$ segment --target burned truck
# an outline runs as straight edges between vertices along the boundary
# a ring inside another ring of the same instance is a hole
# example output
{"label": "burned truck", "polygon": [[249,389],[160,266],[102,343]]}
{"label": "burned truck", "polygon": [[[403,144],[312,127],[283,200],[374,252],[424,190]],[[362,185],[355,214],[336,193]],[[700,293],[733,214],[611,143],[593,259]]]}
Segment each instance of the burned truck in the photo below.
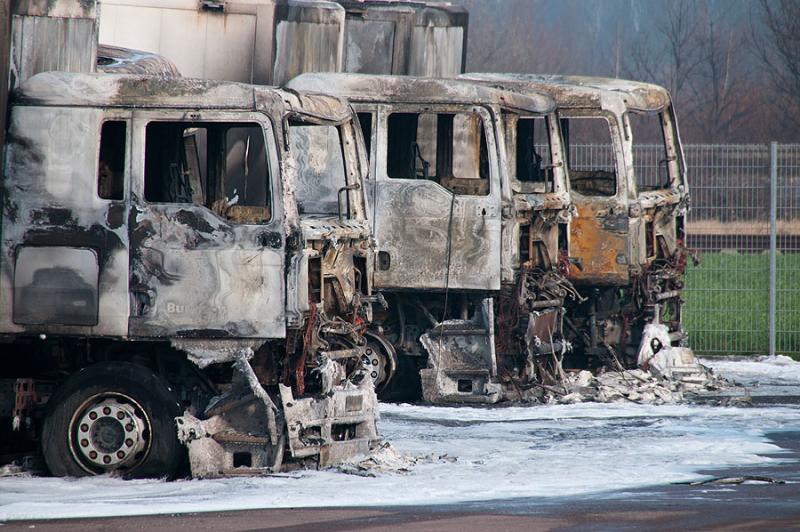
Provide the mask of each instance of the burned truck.
{"label": "burned truck", "polygon": [[[388,341],[371,344],[375,381],[383,397],[413,399],[421,395],[429,402],[495,402],[506,399],[526,399],[535,383],[552,378],[552,372],[569,347],[562,332],[564,298],[572,291],[565,278],[570,207],[559,127],[553,100],[547,96],[499,90],[473,83],[443,79],[335,74],[305,74],[289,82],[289,88],[312,90],[326,89],[349,99],[356,109],[370,154],[369,213],[377,243],[374,285],[389,301],[388,311],[376,312],[375,327]],[[506,154],[506,143],[513,145],[513,161]]]}
{"label": "burned truck", "polygon": [[[633,367],[646,364],[646,358],[662,347],[685,347],[687,339],[681,320],[683,277],[689,256],[684,231],[689,199],[685,165],[675,114],[668,91],[656,85],[615,79],[517,74],[466,74],[467,79],[479,79],[510,89],[547,93],[556,100],[567,152],[572,199],[577,211],[570,224],[570,278],[583,298],[568,302],[567,336],[574,345],[572,365],[576,367]],[[685,365],[693,364],[689,349],[680,349]]]}
{"label": "burned truck", "polygon": [[180,78],[51,72],[33,75],[13,94],[2,185],[2,243],[0,247],[0,408],[3,452],[24,449],[24,443],[39,439],[48,470],[61,477],[115,473],[128,477],[175,476],[187,460],[194,477],[265,473],[298,466],[322,467],[367,451],[377,439],[375,391],[365,367],[365,330],[371,318],[372,250],[362,185],[368,167],[356,117],[347,103],[334,97],[233,83]]}

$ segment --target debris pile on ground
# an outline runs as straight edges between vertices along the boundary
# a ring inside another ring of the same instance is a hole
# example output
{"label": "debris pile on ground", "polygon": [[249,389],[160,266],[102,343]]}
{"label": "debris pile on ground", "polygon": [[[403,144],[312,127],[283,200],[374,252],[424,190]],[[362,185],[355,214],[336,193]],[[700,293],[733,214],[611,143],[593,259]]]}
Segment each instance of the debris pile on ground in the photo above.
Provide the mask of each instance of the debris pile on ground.
{"label": "debris pile on ground", "polygon": [[598,372],[595,376],[590,371],[567,372],[559,386],[543,387],[543,400],[547,402],[560,403],[600,402],[604,403],[624,401],[646,404],[661,404],[682,402],[687,395],[719,390],[729,385],[727,381],[715,375],[712,370],[699,363],[690,348],[670,346],[669,332],[666,326],[657,324],[646,324],[638,356],[638,369],[625,369],[618,362],[619,370]]}
{"label": "debris pile on ground", "polygon": [[412,467],[421,463],[444,462],[455,462],[456,458],[445,455],[415,455],[400,452],[388,442],[382,442],[366,456],[348,463],[338,464],[332,468],[337,471],[358,476],[373,477],[385,473],[409,473]]}
{"label": "debris pile on ground", "polygon": [[31,474],[20,465],[15,463],[5,464],[7,465],[0,466],[0,477],[24,476],[28,476]]}
{"label": "debris pile on ground", "polygon": [[5,477],[24,477],[37,476],[45,473],[44,465],[41,457],[36,455],[28,455],[17,459],[7,464],[0,466],[0,478]]}
{"label": "debris pile on ground", "polygon": [[[546,391],[544,399],[548,402],[564,404],[586,402],[601,402],[605,403],[624,401],[646,404],[664,404],[682,402],[687,394],[720,389],[724,385],[724,381],[716,376],[712,371],[698,364],[698,369],[686,380],[666,376],[641,369],[614,371],[607,371],[593,376],[588,370],[568,374],[561,387],[551,387]],[[559,388],[563,388],[563,393],[557,393]]]}

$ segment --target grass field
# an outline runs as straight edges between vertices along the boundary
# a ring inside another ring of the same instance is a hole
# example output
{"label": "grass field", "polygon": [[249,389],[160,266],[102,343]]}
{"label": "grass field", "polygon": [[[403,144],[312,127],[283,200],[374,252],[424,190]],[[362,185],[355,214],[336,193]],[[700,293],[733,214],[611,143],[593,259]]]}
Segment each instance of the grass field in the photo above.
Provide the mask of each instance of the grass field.
{"label": "grass field", "polygon": [[[769,346],[769,254],[717,253],[702,253],[700,266],[690,266],[686,278],[684,324],[690,335],[690,344],[698,353],[711,354],[767,354]],[[800,253],[786,253],[777,256],[777,304],[776,321],[778,353],[800,355]]]}

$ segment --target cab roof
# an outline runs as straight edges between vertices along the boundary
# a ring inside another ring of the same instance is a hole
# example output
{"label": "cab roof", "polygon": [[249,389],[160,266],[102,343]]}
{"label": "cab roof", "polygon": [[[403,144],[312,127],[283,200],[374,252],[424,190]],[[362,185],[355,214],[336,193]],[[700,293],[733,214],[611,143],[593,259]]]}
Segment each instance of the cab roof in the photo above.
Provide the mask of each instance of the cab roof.
{"label": "cab roof", "polygon": [[343,97],[353,102],[426,103],[493,104],[512,110],[542,114],[555,110],[555,100],[543,93],[496,88],[466,80],[401,76],[336,73],[308,73],[296,77],[287,84],[287,88],[316,91],[321,91]]}
{"label": "cab roof", "polygon": [[603,107],[603,99],[621,99],[627,108],[647,112],[658,112],[668,106],[671,100],[669,93],[666,89],[658,85],[614,78],[508,73],[468,73],[461,75],[460,79],[476,80],[518,90],[527,89],[543,92],[554,98],[558,106],[564,108],[582,108]]}
{"label": "cab roof", "polygon": [[206,109],[264,111],[298,113],[329,121],[343,121],[351,115],[349,104],[343,99],[333,96],[308,92],[285,91],[274,87],[257,86],[233,82],[165,76],[119,74],[87,74],[60,72],[45,72],[33,76],[24,82],[14,93],[14,103],[20,105],[71,107],[93,107],[202,110]]}

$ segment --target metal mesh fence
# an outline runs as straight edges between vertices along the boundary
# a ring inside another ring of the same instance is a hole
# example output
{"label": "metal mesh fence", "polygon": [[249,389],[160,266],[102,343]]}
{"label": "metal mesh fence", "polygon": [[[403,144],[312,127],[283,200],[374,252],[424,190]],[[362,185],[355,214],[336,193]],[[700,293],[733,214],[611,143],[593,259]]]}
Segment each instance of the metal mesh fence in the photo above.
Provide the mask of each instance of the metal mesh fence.
{"label": "metal mesh fence", "polygon": [[684,324],[689,332],[691,345],[697,352],[728,353],[766,353],[769,348],[769,180],[770,158],[768,145],[692,145],[684,147],[692,206],[687,221],[687,246],[699,253],[700,265],[690,265],[686,278]]}
{"label": "metal mesh fence", "polygon": [[781,353],[800,353],[800,145],[782,145],[778,147],[777,170],[777,224],[776,289],[776,352]]}
{"label": "metal mesh fence", "polygon": [[[770,205],[770,145],[684,145],[692,207],[687,220],[688,247],[698,252],[700,265],[690,264],[686,277],[684,323],[690,335],[690,345],[699,353],[767,353],[770,349]],[[777,151],[777,177],[775,191],[776,216],[775,225],[775,345],[777,353],[800,354],[800,145],[780,145]],[[634,161],[639,189],[644,189],[665,182],[664,145],[635,145]],[[589,145],[572,145],[570,152],[571,167],[583,169],[608,162],[597,155],[609,153],[608,147]]]}

